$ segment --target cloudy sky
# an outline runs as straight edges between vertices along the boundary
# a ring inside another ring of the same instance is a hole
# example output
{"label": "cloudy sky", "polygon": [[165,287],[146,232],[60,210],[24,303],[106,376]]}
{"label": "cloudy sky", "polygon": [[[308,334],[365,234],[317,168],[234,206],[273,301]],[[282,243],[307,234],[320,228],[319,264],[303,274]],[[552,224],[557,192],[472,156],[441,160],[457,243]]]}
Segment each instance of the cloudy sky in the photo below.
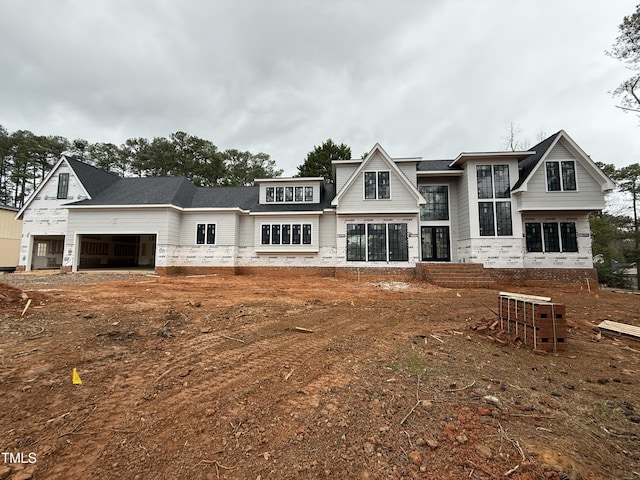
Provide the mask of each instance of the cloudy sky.
{"label": "cloudy sky", "polygon": [[308,152],[328,138],[348,144],[357,158],[378,142],[393,156],[422,156],[427,159],[453,158],[462,151],[501,150],[510,122],[522,129],[518,139],[536,144],[541,131],[549,135],[564,128],[593,159],[622,166],[640,161],[640,122],[635,115],[621,113],[610,93],[629,74],[623,65],[603,53],[613,44],[622,18],[634,11],[637,0],[448,0],[308,0],[102,0],[0,0],[0,124],[10,131],[24,129],[40,134],[122,144],[127,138],[165,136],[180,130],[210,140],[221,149],[233,148],[268,153],[291,176]]}

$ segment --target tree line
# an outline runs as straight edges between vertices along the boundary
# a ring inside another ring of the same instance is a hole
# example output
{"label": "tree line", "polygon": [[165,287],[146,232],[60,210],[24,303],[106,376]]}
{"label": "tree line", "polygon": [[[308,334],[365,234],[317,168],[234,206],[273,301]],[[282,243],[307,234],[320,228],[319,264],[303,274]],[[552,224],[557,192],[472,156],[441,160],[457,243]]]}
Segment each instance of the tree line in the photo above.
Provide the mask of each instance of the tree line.
{"label": "tree line", "polygon": [[235,149],[219,150],[211,141],[183,132],[177,132],[165,137],[156,137],[151,140],[142,137],[129,139],[120,145],[109,143],[91,143],[82,139],[69,140],[63,136],[37,135],[27,130],[10,131],[0,125],[0,204],[21,208],[28,197],[38,186],[63,155],[68,155],[96,167],[121,176],[185,176],[199,186],[229,186],[252,185],[256,178],[274,177],[282,174],[282,170],[277,168],[274,160],[266,153],[255,153]]}

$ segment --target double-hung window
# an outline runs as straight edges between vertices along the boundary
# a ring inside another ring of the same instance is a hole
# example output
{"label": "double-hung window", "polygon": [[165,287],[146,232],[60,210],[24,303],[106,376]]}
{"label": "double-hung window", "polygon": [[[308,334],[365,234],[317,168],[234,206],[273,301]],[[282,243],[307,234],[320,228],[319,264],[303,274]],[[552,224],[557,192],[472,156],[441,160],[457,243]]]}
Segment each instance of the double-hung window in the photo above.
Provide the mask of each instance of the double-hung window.
{"label": "double-hung window", "polygon": [[513,235],[512,224],[512,209],[510,200],[501,200],[510,198],[509,165],[476,165],[478,208],[479,232],[480,236],[509,236]]}
{"label": "double-hung window", "polygon": [[569,160],[571,161],[547,161],[545,165],[546,169],[547,191],[577,191],[575,161]]}
{"label": "double-hung window", "polygon": [[364,173],[364,199],[390,199],[390,175],[389,171],[370,171]]}

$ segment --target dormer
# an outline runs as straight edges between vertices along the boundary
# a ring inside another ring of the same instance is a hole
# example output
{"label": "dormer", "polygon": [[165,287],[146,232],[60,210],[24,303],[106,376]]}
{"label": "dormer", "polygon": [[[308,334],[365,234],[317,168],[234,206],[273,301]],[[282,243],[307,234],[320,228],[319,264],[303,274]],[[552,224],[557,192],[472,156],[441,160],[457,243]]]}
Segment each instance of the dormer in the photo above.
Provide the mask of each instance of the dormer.
{"label": "dormer", "polygon": [[259,185],[259,204],[265,205],[319,204],[321,200],[321,188],[323,181],[323,177],[303,177],[283,178],[282,177],[267,179],[258,179],[254,182]]}

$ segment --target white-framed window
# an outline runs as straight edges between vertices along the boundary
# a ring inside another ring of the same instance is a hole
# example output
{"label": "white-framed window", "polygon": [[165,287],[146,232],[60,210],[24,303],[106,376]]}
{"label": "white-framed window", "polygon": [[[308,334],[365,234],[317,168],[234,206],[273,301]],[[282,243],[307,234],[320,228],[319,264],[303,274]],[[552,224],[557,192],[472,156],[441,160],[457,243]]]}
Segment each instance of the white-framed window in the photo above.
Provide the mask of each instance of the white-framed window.
{"label": "white-framed window", "polygon": [[567,161],[549,161],[545,162],[546,181],[547,185],[547,191],[577,191],[576,172],[575,161],[571,160]]}
{"label": "white-framed window", "polygon": [[390,190],[390,171],[368,171],[364,173],[364,199],[391,199]]}
{"label": "white-framed window", "polygon": [[299,186],[285,186],[265,187],[265,201],[268,203],[312,203],[314,200],[314,186],[303,185]]}
{"label": "white-framed window", "polygon": [[291,224],[272,223],[261,225],[261,245],[312,245],[312,225],[305,223],[293,223]]}
{"label": "white-framed window", "polygon": [[216,224],[211,223],[207,224],[203,223],[198,223],[196,227],[196,244],[207,244],[211,245],[215,244],[216,228]]}

